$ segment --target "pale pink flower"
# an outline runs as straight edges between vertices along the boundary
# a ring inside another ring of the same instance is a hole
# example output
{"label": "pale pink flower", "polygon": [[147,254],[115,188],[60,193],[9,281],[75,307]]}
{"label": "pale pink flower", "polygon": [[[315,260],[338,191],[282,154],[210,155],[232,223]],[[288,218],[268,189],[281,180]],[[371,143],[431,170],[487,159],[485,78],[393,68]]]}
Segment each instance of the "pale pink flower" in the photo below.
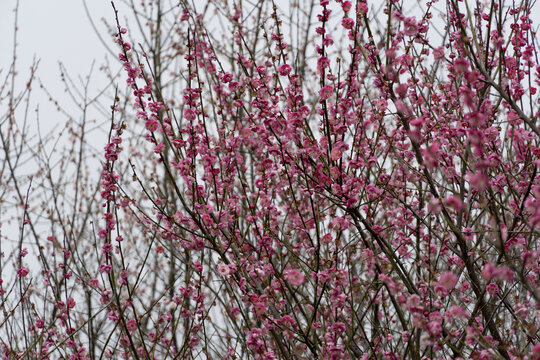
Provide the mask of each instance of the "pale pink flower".
{"label": "pale pink flower", "polygon": [[484,267],[481,273],[481,276],[484,280],[489,281],[493,278],[494,274],[495,268],[494,264],[489,262]]}
{"label": "pale pink flower", "polygon": [[439,281],[439,285],[448,291],[454,288],[457,282],[458,278],[451,272],[445,272],[440,276]]}
{"label": "pale pink flower", "polygon": [[133,318],[126,323],[126,327],[129,333],[131,333],[137,329],[137,323]]}
{"label": "pale pink flower", "polygon": [[254,312],[259,316],[264,315],[266,312],[266,305],[262,302],[255,302],[257,303],[253,304]]}
{"label": "pale pink flower", "polygon": [[434,49],[433,51],[433,55],[435,60],[440,60],[444,58],[444,47],[442,46],[439,47]]}
{"label": "pale pink flower", "polygon": [[463,73],[467,71],[469,66],[469,63],[467,59],[461,58],[459,58],[455,60],[454,65],[455,70],[459,73]]}
{"label": "pale pink flower", "polygon": [[540,343],[539,343],[535,345],[532,350],[532,355],[531,359],[540,359]]}
{"label": "pale pink flower", "polygon": [[452,305],[446,313],[445,315],[448,319],[461,318],[467,318],[470,316],[469,315],[466,310],[461,307],[457,305]]}
{"label": "pale pink flower", "polygon": [[447,198],[446,197],[445,204],[446,206],[451,208],[456,211],[461,211],[463,207],[463,204],[461,200],[457,197],[453,195],[452,195]]}
{"label": "pale pink flower", "polygon": [[303,284],[304,280],[305,280],[304,275],[302,272],[296,269],[292,269],[290,270],[286,270],[284,271],[285,279],[291,284],[297,286]]}
{"label": "pale pink flower", "polygon": [[218,267],[218,273],[222,276],[226,276],[230,274],[230,270],[228,265],[224,264],[220,264]]}
{"label": "pale pink flower", "polygon": [[418,32],[418,26],[415,18],[414,17],[411,17],[404,19],[404,28],[403,33],[408,36],[415,36]]}

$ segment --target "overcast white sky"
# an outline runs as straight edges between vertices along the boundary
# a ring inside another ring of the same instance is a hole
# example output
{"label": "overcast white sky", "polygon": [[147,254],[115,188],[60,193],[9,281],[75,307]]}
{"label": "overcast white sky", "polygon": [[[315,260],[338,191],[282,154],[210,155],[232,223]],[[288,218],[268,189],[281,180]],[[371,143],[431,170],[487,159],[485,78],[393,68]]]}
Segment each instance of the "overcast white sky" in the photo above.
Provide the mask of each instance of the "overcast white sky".
{"label": "overcast white sky", "polygon": [[[40,60],[37,75],[38,81],[34,82],[34,92],[30,110],[34,110],[39,105],[40,125],[45,132],[68,120],[66,115],[60,115],[39,88],[39,83],[42,82],[55,98],[74,116],[81,115],[69,100],[63,101],[66,96],[63,85],[60,80],[59,62],[61,61],[72,77],[87,75],[94,60],[96,64],[90,86],[93,92],[103,85],[105,79],[97,69],[103,63],[108,53],[93,29],[85,11],[83,0],[21,0],[19,4],[17,44],[17,70],[19,74],[17,84],[20,91],[28,79],[28,71],[34,59]],[[12,59],[14,19],[14,10],[17,0],[0,0],[0,69],[3,69],[0,79],[3,79]],[[109,42],[113,49],[114,45],[101,20],[105,17],[111,23],[114,19],[114,13],[109,0],[88,0],[88,8],[105,41]],[[29,121],[35,121],[36,115],[31,115]]]}
{"label": "overcast white sky", "polygon": [[[21,0],[19,7],[19,31],[18,35],[19,69],[28,68],[34,56],[41,58],[40,75],[43,79],[54,78],[58,73],[58,61],[62,61],[68,69],[76,69],[83,72],[90,67],[93,59],[99,60],[104,58],[104,49],[93,30],[85,12],[82,0]],[[11,62],[12,37],[14,16],[13,10],[16,4],[16,0],[0,0],[0,49],[0,67],[3,68]],[[89,9],[96,22],[101,25],[100,18],[105,17],[110,20],[114,19],[114,14],[110,2],[106,0],[88,0]]]}

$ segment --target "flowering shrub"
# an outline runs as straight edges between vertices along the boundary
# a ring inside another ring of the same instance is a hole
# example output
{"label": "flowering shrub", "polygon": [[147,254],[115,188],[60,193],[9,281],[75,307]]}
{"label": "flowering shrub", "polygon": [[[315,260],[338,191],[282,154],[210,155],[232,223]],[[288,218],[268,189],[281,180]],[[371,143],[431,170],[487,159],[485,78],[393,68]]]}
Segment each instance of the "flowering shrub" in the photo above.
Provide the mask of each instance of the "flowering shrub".
{"label": "flowering shrub", "polygon": [[[272,1],[243,6],[237,2],[210,2],[201,10],[185,2],[166,10],[160,2],[139,5],[151,17],[150,39],[137,50],[117,14],[115,34],[128,91],[114,96],[109,140],[104,152],[95,222],[101,224],[72,244],[73,232],[65,233],[63,244],[52,234],[50,252],[61,254],[62,261],[42,268],[43,284],[34,284],[21,254],[13,285],[2,285],[2,303],[6,313],[1,334],[3,358],[11,358],[264,359],[540,359],[540,205],[538,102],[536,88],[540,83],[540,66],[536,58],[536,36],[528,3],[428,1],[413,13],[397,1],[376,2],[321,0],[310,7],[291,3],[286,16]],[[219,31],[209,14],[213,10],[227,31]]]}

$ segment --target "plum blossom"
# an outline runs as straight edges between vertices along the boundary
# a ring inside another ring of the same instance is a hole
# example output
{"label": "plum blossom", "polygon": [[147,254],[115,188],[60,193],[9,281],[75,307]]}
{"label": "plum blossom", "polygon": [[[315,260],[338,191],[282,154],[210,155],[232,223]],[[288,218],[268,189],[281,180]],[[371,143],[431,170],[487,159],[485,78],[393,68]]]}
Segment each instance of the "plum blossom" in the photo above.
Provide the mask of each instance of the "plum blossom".
{"label": "plum blossom", "polygon": [[355,23],[353,19],[348,17],[346,17],[342,19],[342,24],[343,28],[347,29],[349,30],[353,28],[354,24]]}
{"label": "plum blossom", "polygon": [[333,92],[333,87],[330,85],[326,85],[320,89],[319,94],[320,98],[323,100],[329,99]]}
{"label": "plum blossom", "polygon": [[296,269],[292,269],[288,270],[285,270],[284,273],[285,279],[291,284],[295,286],[298,286],[303,284],[305,279],[304,274],[300,271]]}
{"label": "plum blossom", "polygon": [[281,76],[288,76],[292,69],[290,65],[286,64],[285,64],[278,66],[278,71]]}
{"label": "plum blossom", "polygon": [[220,264],[218,267],[218,273],[222,276],[226,276],[230,274],[231,272],[229,266],[225,264]]}
{"label": "plum blossom", "polygon": [[448,291],[452,290],[455,286],[457,282],[458,278],[451,272],[445,272],[440,276],[439,281],[439,285],[441,286]]}
{"label": "plum blossom", "polygon": [[28,268],[27,268],[23,266],[17,270],[17,274],[19,278],[22,278],[27,276],[29,272]]}

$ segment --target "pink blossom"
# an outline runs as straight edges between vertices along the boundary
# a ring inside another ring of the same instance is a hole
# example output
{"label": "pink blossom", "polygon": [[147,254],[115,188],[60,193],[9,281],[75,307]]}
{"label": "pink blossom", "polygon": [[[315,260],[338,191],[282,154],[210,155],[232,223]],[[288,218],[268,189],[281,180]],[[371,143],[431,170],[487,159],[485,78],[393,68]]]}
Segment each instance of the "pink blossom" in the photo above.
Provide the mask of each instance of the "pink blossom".
{"label": "pink blossom", "polygon": [[468,60],[463,58],[460,58],[455,60],[454,65],[455,70],[459,73],[463,73],[467,71],[469,66],[469,64]]}
{"label": "pink blossom", "polygon": [[383,112],[387,110],[388,104],[387,100],[383,99],[378,99],[376,103],[377,110]]}
{"label": "pink blossom", "polygon": [[462,308],[463,307],[456,305],[452,305],[449,309],[444,316],[450,319],[459,318],[468,318],[469,316],[466,310]]}
{"label": "pink blossom", "polygon": [[259,316],[260,316],[266,313],[266,305],[262,302],[255,302],[257,303],[253,304],[254,312]]}
{"label": "pink blossom", "polygon": [[37,318],[35,321],[35,327],[39,329],[42,329],[44,326],[44,322],[41,318]]}
{"label": "pink blossom", "polygon": [[192,121],[196,119],[196,114],[195,110],[191,108],[187,108],[184,112],[184,116],[188,121]]}
{"label": "pink blossom", "polygon": [[440,276],[439,281],[439,285],[441,286],[448,291],[452,290],[455,286],[457,282],[458,278],[451,272],[445,272]]}
{"label": "pink blossom", "polygon": [[405,98],[406,95],[408,90],[408,85],[404,83],[395,86],[394,91],[398,97],[403,98]]}
{"label": "pink blossom", "polygon": [[29,272],[28,268],[27,268],[23,266],[21,268],[17,270],[17,274],[19,277],[20,278],[26,277],[27,276]]}
{"label": "pink blossom", "polygon": [[70,297],[67,302],[67,307],[70,309],[74,308],[76,304],[75,300],[71,297]]}
{"label": "pink blossom", "polygon": [[341,158],[342,154],[342,152],[340,148],[338,147],[334,147],[331,152],[330,154],[330,158],[332,161],[336,161]]}
{"label": "pink blossom", "polygon": [[333,91],[333,87],[330,85],[326,85],[320,89],[319,94],[319,95],[322,100],[326,100],[327,99],[332,95]]}
{"label": "pink blossom", "polygon": [[482,278],[486,281],[497,280],[501,280],[507,282],[513,282],[514,278],[514,274],[511,269],[505,266],[498,268],[492,263],[488,262],[484,267],[481,273]]}
{"label": "pink blossom", "polygon": [[88,281],[88,285],[92,288],[97,289],[99,288],[99,280],[93,278]]}
{"label": "pink blossom", "polygon": [[290,65],[286,64],[285,64],[278,66],[278,71],[281,76],[288,76],[292,69]]}
{"label": "pink blossom", "polygon": [[482,278],[487,281],[491,281],[493,278],[495,274],[496,270],[496,268],[494,264],[490,262],[488,262],[484,267],[481,273]]}
{"label": "pink blossom", "polygon": [[230,82],[233,78],[233,74],[229,73],[226,73],[222,75],[222,79],[223,83],[227,83]]}
{"label": "pink blossom", "polygon": [[433,50],[433,55],[435,60],[439,60],[443,59],[445,55],[444,52],[444,48],[445,47],[441,46],[436,48]]}
{"label": "pink blossom", "polygon": [[486,286],[486,290],[489,294],[494,295],[499,291],[498,286],[494,283],[490,283]]}
{"label": "pink blossom", "polygon": [[322,56],[324,57],[320,57],[318,60],[317,68],[319,72],[321,72],[330,65],[330,60],[326,57]]}
{"label": "pink blossom", "polygon": [[368,12],[368,7],[366,2],[362,1],[363,2],[357,2],[357,13],[359,16],[363,16],[367,14]]}
{"label": "pink blossom", "polygon": [[452,195],[448,197],[447,197],[445,201],[445,205],[456,211],[461,211],[463,207],[463,203],[462,202],[457,196]]}
{"label": "pink blossom", "polygon": [[415,18],[413,17],[409,17],[404,19],[404,28],[403,33],[408,36],[415,36],[418,32],[418,26]]}
{"label": "pink blossom", "polygon": [[110,273],[112,269],[112,265],[108,264],[101,264],[99,267],[100,274],[101,273]]}
{"label": "pink blossom", "polygon": [[160,143],[156,145],[154,149],[154,153],[158,154],[162,153],[165,149],[165,145],[162,143]]}
{"label": "pink blossom", "polygon": [[304,274],[300,271],[296,269],[292,269],[290,270],[286,270],[284,271],[284,275],[286,280],[293,285],[297,286],[302,285],[305,279]]}
{"label": "pink blossom", "polygon": [[218,273],[222,276],[226,276],[230,274],[230,270],[228,265],[224,264],[220,264],[218,267]]}
{"label": "pink blossom", "polygon": [[352,29],[355,23],[353,19],[348,17],[346,17],[342,19],[342,23],[343,28],[348,29]]}
{"label": "pink blossom", "polygon": [[537,360],[539,360],[540,358],[540,343],[538,343],[533,347],[532,352],[532,359]]}
{"label": "pink blossom", "polygon": [[156,132],[154,131],[158,130],[160,124],[159,123],[154,117],[150,117],[147,121],[145,125],[146,129],[151,132]]}
{"label": "pink blossom", "polygon": [[131,333],[137,329],[137,324],[136,320],[132,319],[130,319],[126,324],[126,329],[127,329],[129,333]]}

